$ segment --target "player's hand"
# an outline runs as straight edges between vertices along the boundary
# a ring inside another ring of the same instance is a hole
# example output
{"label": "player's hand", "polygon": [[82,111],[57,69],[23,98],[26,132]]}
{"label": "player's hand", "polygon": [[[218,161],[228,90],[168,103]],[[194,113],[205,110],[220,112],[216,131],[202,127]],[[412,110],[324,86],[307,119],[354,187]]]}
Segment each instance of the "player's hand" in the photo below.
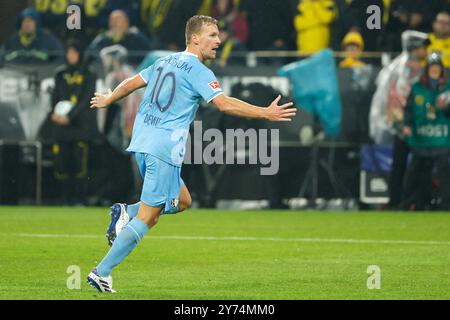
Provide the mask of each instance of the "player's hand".
{"label": "player's hand", "polygon": [[112,93],[111,89],[108,89],[108,93],[106,94],[100,94],[102,93],[95,92],[94,97],[91,98],[90,104],[90,108],[102,108],[107,107],[110,103],[110,99],[109,99]]}
{"label": "player's hand", "polygon": [[297,108],[288,108],[292,106],[293,106],[293,102],[289,102],[282,105],[278,105],[279,102],[281,98],[281,95],[278,95],[275,99],[269,106],[269,107],[265,109],[266,111],[266,118],[270,121],[289,121],[293,120],[291,118],[295,116],[297,111]]}

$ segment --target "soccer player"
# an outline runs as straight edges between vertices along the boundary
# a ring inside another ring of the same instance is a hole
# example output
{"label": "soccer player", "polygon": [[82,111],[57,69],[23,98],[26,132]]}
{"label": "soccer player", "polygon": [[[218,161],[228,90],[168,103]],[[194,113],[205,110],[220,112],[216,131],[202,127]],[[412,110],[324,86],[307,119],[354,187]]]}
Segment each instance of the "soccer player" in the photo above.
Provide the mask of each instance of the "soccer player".
{"label": "soccer player", "polygon": [[215,58],[220,42],[217,21],[209,16],[193,16],[187,21],[185,33],[187,49],[183,52],[175,53],[160,59],[137,75],[125,80],[107,94],[96,93],[91,100],[91,108],[106,107],[142,87],[147,87],[135,119],[131,141],[127,151],[133,153],[144,181],[140,202],[131,205],[117,204],[112,206],[110,223],[107,234],[111,249],[100,263],[88,276],[88,282],[101,292],[115,292],[112,288],[111,272],[136,246],[144,236],[158,221],[161,214],[167,214],[180,212],[191,206],[191,197],[180,176],[186,141],[190,124],[194,119],[200,99],[211,102],[221,111],[234,116],[275,121],[290,121],[296,113],[296,109],[291,102],[279,106],[280,95],[267,107],[259,107],[225,95],[212,71],[202,63],[206,60]]}

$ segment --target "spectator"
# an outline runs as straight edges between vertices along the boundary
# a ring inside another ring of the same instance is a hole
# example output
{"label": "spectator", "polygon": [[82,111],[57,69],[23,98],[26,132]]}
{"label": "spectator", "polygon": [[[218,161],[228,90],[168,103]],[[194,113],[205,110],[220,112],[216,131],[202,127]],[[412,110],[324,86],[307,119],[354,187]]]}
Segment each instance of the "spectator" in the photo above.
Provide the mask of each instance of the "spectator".
{"label": "spectator", "polygon": [[407,30],[414,30],[429,33],[431,29],[432,22],[440,7],[442,7],[441,0],[417,0],[413,1],[407,0],[394,0],[390,7],[389,18],[383,38],[383,51],[398,52],[402,51],[401,44],[401,34]]}
{"label": "spectator", "polygon": [[50,33],[42,30],[41,21],[40,17],[37,11],[32,8],[27,8],[22,11],[18,18],[17,27],[17,31],[4,45],[5,54],[4,58],[6,63],[23,64],[34,64],[51,62],[53,63],[62,61],[63,52],[64,50],[60,41]]}
{"label": "spectator", "polygon": [[369,6],[376,6],[380,8],[381,20],[384,15],[384,7],[385,1],[381,0],[334,0],[337,18],[333,22],[331,25],[331,33],[332,35],[331,44],[333,48],[338,49],[344,36],[350,31],[356,31],[360,33],[364,40],[366,51],[376,51],[380,50],[380,39],[381,33],[384,28],[382,20],[381,29],[369,29],[367,26],[367,22],[369,17],[367,10]]}
{"label": "spectator", "polygon": [[140,0],[102,0],[105,2],[103,7],[101,9],[98,14],[98,25],[103,29],[108,28],[109,18],[110,15],[113,11],[118,10],[124,11],[128,17],[130,22],[130,25],[138,28],[142,28],[143,26],[140,21]]}
{"label": "spectator", "polygon": [[245,57],[233,57],[233,52],[242,52],[246,51],[245,46],[233,37],[233,32],[231,26],[223,20],[219,22],[219,37],[221,44],[217,51],[217,57],[216,62],[222,67],[224,67],[228,64],[238,64],[245,65]]}
{"label": "spectator", "polygon": [[[247,46],[249,50],[290,50],[295,47],[294,40],[293,11],[289,1],[255,0],[241,0],[241,10],[246,14],[249,27],[249,40]],[[270,59],[266,61],[271,63],[275,61]],[[278,63],[285,63],[286,61],[279,60]]]}
{"label": "spectator", "polygon": [[294,21],[295,28],[297,32],[297,48],[299,52],[308,54],[309,53],[314,53],[328,47],[330,40],[330,24],[333,20],[336,14],[335,9],[334,2],[330,0],[300,0],[298,4],[298,14],[295,16]]}
{"label": "spectator", "polygon": [[227,25],[229,32],[234,40],[239,43],[244,45],[247,43],[249,34],[247,18],[240,11],[237,4],[240,1],[226,0],[214,0],[211,5],[211,11],[209,15],[221,22]]}
{"label": "spectator", "polygon": [[35,0],[35,8],[39,14],[41,19],[43,28],[48,30],[59,37],[59,39],[63,39],[64,34],[67,34],[67,29],[65,28],[67,16],[66,12],[68,3],[65,5],[54,5],[56,1],[42,0]]}
{"label": "spectator", "polygon": [[419,81],[413,84],[405,111],[405,125],[403,129],[404,133],[408,138],[408,143],[412,150],[412,160],[406,176],[405,189],[402,205],[404,209],[422,210],[427,209],[427,197],[423,196],[430,194],[432,169],[436,167],[436,175],[440,182],[440,190],[442,201],[440,210],[450,210],[450,174],[449,159],[450,137],[449,133],[450,127],[450,112],[449,103],[450,83],[445,76],[444,66],[438,54],[432,53],[429,57],[424,72]]}
{"label": "spectator", "polygon": [[429,34],[430,44],[429,49],[428,47],[429,52],[438,52],[441,54],[443,63],[446,68],[450,68],[450,16],[448,12],[442,12],[437,15],[435,20],[433,23],[433,32]]}
{"label": "spectator", "polygon": [[129,62],[135,65],[139,64],[147,52],[147,51],[151,49],[151,44],[148,38],[135,27],[130,27],[128,16],[123,10],[115,10],[110,14],[109,21],[109,29],[97,36],[89,46],[88,50],[91,57],[93,56],[98,58],[98,55],[101,49],[117,44],[127,48],[129,55]]}
{"label": "spectator", "polygon": [[[75,38],[87,45],[96,36],[103,25],[99,22],[103,20],[101,14],[104,10],[105,5],[107,5],[107,0],[39,0],[35,0],[35,4],[36,10],[40,13],[44,28],[48,28],[50,30],[60,39],[65,43],[71,39]],[[72,4],[76,5],[80,7],[82,30],[67,30],[66,26],[67,14],[67,7]],[[128,0],[129,2],[134,0]]]}
{"label": "spectator", "polygon": [[51,97],[52,107],[48,120],[52,122],[52,137],[56,142],[53,147],[55,158],[55,174],[61,185],[62,198],[65,204],[79,204],[85,202],[88,175],[89,171],[88,165],[89,143],[99,137],[96,119],[96,112],[90,109],[90,99],[95,91],[96,76],[83,65],[83,50],[77,42],[71,42],[66,48],[66,64],[57,71],[55,78],[55,86]]}
{"label": "spectator", "polygon": [[145,30],[151,37],[156,38],[161,45],[158,49],[165,49],[173,51],[182,51],[185,46],[185,34],[184,34],[186,22],[190,17],[198,13],[202,3],[202,0],[192,0],[188,1],[184,0],[141,0],[141,21],[146,26]]}
{"label": "spectator", "polygon": [[371,107],[369,125],[370,123],[370,134],[376,143],[381,144],[389,144],[393,143],[393,160],[392,167],[389,178],[389,208],[396,209],[400,204],[403,187],[403,182],[410,150],[400,129],[400,126],[403,120],[403,108],[405,107],[412,83],[419,79],[422,68],[422,62],[426,59],[428,40],[426,34],[415,31],[405,31],[402,36],[403,52],[388,65],[381,70],[376,81],[377,88],[372,100]]}
{"label": "spectator", "polygon": [[340,62],[339,67],[344,68],[356,68],[361,67],[365,65],[359,58],[364,49],[364,41],[360,33],[354,31],[348,33],[344,38],[342,42],[342,48],[344,51],[346,56],[345,59]]}

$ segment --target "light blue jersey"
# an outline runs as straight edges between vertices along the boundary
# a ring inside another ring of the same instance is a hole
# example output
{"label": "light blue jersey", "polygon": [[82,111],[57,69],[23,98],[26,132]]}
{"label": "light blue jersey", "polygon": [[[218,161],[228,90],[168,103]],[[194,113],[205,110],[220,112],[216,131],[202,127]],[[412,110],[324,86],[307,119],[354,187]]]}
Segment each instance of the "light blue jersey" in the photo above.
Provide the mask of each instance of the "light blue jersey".
{"label": "light blue jersey", "polygon": [[175,166],[181,166],[185,152],[185,147],[190,125],[194,118],[201,99],[209,102],[217,96],[223,93],[213,72],[202,63],[194,54],[184,51],[159,59],[151,66],[139,73],[146,83],[147,87],[137,113],[133,128],[132,139],[127,151],[139,153],[147,153]]}

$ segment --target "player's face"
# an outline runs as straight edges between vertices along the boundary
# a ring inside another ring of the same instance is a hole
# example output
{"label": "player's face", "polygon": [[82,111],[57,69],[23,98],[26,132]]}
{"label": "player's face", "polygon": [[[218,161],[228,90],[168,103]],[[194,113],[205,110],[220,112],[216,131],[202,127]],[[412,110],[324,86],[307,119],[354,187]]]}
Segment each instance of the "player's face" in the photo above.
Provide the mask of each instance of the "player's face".
{"label": "player's face", "polygon": [[217,25],[213,24],[204,24],[201,29],[199,36],[199,42],[200,52],[204,60],[209,59],[216,59],[216,51],[219,46],[221,42],[219,38],[219,31]]}

